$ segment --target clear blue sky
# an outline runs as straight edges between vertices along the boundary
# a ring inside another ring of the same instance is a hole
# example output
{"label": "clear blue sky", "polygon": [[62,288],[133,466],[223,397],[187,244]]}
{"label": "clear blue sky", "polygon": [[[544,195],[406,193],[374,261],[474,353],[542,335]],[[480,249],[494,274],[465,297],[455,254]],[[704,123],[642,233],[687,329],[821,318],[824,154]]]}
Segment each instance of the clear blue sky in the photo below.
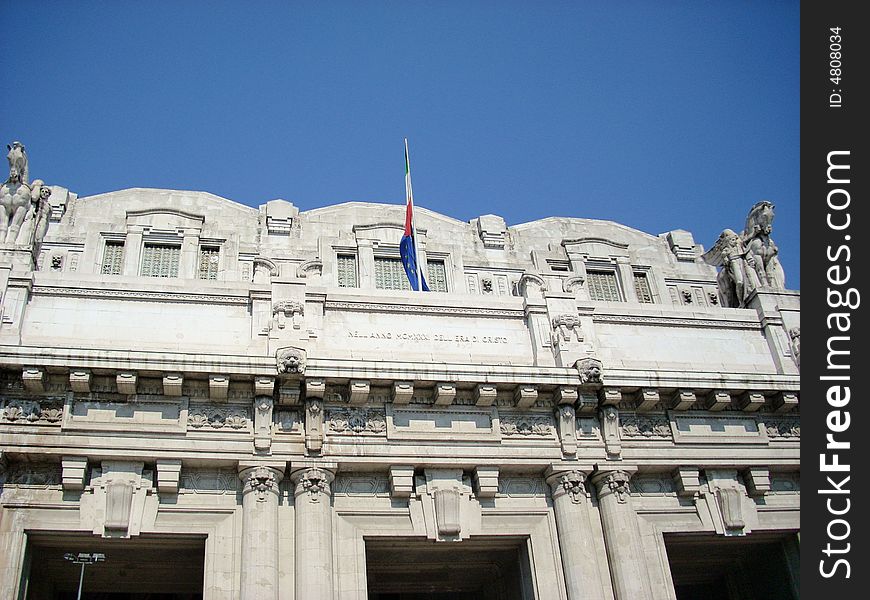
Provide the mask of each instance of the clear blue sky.
{"label": "clear blue sky", "polygon": [[654,234],[678,228],[693,231],[696,241],[709,248],[723,228],[742,229],[747,211],[759,199],[773,200],[777,211],[774,232],[790,288],[799,288],[799,2],[766,1],[572,2],[92,2],[0,0],[4,91],[0,97],[0,141],[26,143],[33,177],[69,188],[83,196],[132,186],[204,190],[250,205],[284,197],[303,210],[344,201],[404,202],[402,137],[410,140],[416,203],[462,220],[493,212],[515,224],[553,215],[611,219]]}

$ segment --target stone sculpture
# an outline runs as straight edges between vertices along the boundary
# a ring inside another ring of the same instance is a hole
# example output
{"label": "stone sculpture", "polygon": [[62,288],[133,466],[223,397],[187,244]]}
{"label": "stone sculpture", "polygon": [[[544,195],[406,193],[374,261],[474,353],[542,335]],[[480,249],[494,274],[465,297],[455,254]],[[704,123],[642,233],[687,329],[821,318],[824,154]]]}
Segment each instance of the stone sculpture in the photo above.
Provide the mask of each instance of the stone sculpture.
{"label": "stone sculpture", "polygon": [[768,201],[760,201],[753,206],[748,215],[742,238],[748,252],[754,259],[754,266],[761,285],[780,290],[785,289],[785,279],[784,272],[777,256],[779,250],[770,236],[774,214],[774,205]]}
{"label": "stone sculpture", "polygon": [[280,374],[303,374],[305,369],[305,351],[298,348],[289,347],[278,350],[276,354],[277,372]]}
{"label": "stone sculpture", "polygon": [[780,290],[785,289],[783,270],[777,256],[778,250],[770,236],[774,215],[773,204],[768,201],[761,201],[754,205],[748,215],[743,233],[739,235],[730,229],[725,229],[713,247],[701,257],[708,264],[722,268],[717,277],[722,306],[736,308],[746,307],[750,295],[760,287],[765,287]]}
{"label": "stone sculpture", "polygon": [[582,385],[591,384],[602,384],[602,362],[596,358],[590,357],[578,359],[575,364],[580,376],[580,382]]}
{"label": "stone sculpture", "polygon": [[48,201],[51,191],[41,180],[36,180],[31,184],[29,180],[28,161],[24,145],[18,140],[7,146],[8,151],[7,158],[10,168],[9,177],[0,187],[0,239],[0,243],[16,245],[39,245],[47,230],[49,211]]}

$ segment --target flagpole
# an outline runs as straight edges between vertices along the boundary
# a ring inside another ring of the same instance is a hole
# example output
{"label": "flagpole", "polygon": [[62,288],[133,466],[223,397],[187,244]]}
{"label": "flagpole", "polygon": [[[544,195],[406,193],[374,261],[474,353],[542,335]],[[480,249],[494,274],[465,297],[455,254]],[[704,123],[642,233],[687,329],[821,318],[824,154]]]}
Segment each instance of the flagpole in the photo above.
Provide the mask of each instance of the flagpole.
{"label": "flagpole", "polygon": [[412,236],[414,247],[415,260],[417,273],[418,291],[422,292],[423,288],[422,267],[418,247],[416,225],[416,220],[413,215],[413,197],[411,180],[409,151],[407,138],[404,138],[405,150],[408,171],[407,176],[407,199],[411,209],[412,219],[411,217]]}

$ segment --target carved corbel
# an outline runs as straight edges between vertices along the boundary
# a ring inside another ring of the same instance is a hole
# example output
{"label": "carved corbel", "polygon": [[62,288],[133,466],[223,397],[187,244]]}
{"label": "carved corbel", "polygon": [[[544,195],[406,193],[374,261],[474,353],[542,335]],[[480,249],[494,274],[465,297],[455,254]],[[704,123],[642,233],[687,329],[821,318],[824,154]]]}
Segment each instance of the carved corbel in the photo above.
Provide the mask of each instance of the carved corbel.
{"label": "carved corbel", "polygon": [[453,403],[457,393],[455,384],[451,383],[436,383],[434,393],[434,404],[437,406],[448,406]]}
{"label": "carved corbel", "polygon": [[487,407],[492,406],[497,398],[497,389],[495,385],[491,384],[479,384],[475,387],[474,394],[475,405],[479,407]]}
{"label": "carved corbel", "polygon": [[348,403],[353,406],[360,406],[365,405],[368,400],[370,392],[370,382],[367,380],[351,380],[348,384]]}
{"label": "carved corbel", "polygon": [[226,400],[228,397],[229,381],[229,377],[224,375],[209,375],[209,393],[210,399],[217,400]]}
{"label": "carved corbel", "polygon": [[619,414],[616,406],[604,406],[601,408],[600,419],[607,457],[608,460],[619,460],[621,453],[621,446],[619,430]]}
{"label": "carved corbel", "polygon": [[515,403],[516,408],[523,409],[527,409],[532,407],[538,398],[538,391],[536,386],[521,384],[516,387],[514,395]]}
{"label": "carved corbel", "polygon": [[493,466],[477,466],[474,471],[474,483],[476,490],[477,498],[491,498],[496,496],[499,486],[499,467]]}
{"label": "carved corbel", "polygon": [[307,397],[305,403],[305,441],[306,449],[309,453],[316,454],[321,453],[324,437],[323,414],[323,403],[322,399],[314,397]]}
{"label": "carved corbel", "polygon": [[178,492],[180,477],[180,473],[182,466],[182,461],[177,459],[159,459],[156,461],[157,475],[157,490],[161,493],[174,494]]}
{"label": "carved corbel", "polygon": [[413,397],[414,389],[413,381],[398,381],[393,383],[391,397],[393,403],[399,405],[405,405],[409,404]]}
{"label": "carved corbel", "polygon": [[780,392],[773,398],[773,404],[775,412],[781,414],[790,412],[799,406],[799,399],[797,394],[793,392]]}
{"label": "carved corbel", "polygon": [[712,390],[705,398],[704,406],[707,410],[714,411],[721,411],[731,406],[731,396],[727,391],[721,390]]}
{"label": "carved corbel", "polygon": [[762,497],[771,491],[771,487],[770,472],[768,468],[762,467],[750,467],[743,472],[743,476],[750,496],[757,497]]}
{"label": "carved corbel", "polygon": [[765,399],[763,395],[759,392],[746,391],[738,397],[737,404],[740,409],[745,412],[755,412],[764,407]]}
{"label": "carved corbel", "polygon": [[61,461],[62,467],[62,485],[64,490],[73,490],[71,491],[83,490],[87,474],[88,462],[87,457],[71,456],[64,456]]}
{"label": "carved corbel", "polygon": [[182,373],[167,373],[162,377],[163,391],[164,395],[174,397],[178,397],[182,395],[183,384],[184,378]]}
{"label": "carved corbel", "polygon": [[693,390],[685,389],[678,389],[673,392],[669,399],[670,408],[673,410],[687,410],[696,403],[697,398]]}
{"label": "carved corbel", "polygon": [[119,372],[116,376],[116,384],[118,393],[126,395],[134,395],[137,391],[137,374],[132,372]]}
{"label": "carved corbel", "polygon": [[272,435],[272,422],[274,403],[273,396],[260,395],[255,397],[254,404],[254,451],[268,453],[271,447]]}
{"label": "carved corbel", "polygon": [[651,410],[657,406],[660,400],[659,392],[657,389],[645,388],[641,388],[636,393],[634,397],[637,404],[636,408],[637,412],[646,412]]}
{"label": "carved corbel", "polygon": [[576,416],[574,406],[569,404],[562,404],[557,406],[555,412],[557,424],[563,455],[567,456],[571,456],[575,455],[577,450],[576,427]]}
{"label": "carved corbel", "polygon": [[745,491],[739,483],[736,470],[724,469],[707,469],[706,474],[710,491],[713,495],[724,530],[724,535],[742,535],[746,533],[746,521],[744,513],[744,505]]}
{"label": "carved corbel", "polygon": [[578,399],[578,392],[575,386],[559,386],[554,391],[553,399],[555,404],[560,405],[575,405]]}
{"label": "carved corbel", "polygon": [[677,491],[678,495],[692,497],[699,493],[701,489],[700,469],[693,467],[681,467],[674,470],[673,474],[673,478]]}
{"label": "carved corbel", "polygon": [[40,394],[45,391],[44,384],[46,378],[46,374],[44,369],[36,367],[25,367],[22,372],[22,382],[26,391],[30,393]]}
{"label": "carved corbel", "polygon": [[391,495],[396,498],[408,498],[413,494],[414,488],[414,467],[401,465],[399,466],[391,466],[389,470],[389,475]]}
{"label": "carved corbel", "polygon": [[72,369],[69,375],[70,387],[73,392],[80,393],[90,393],[91,371],[86,369]]}

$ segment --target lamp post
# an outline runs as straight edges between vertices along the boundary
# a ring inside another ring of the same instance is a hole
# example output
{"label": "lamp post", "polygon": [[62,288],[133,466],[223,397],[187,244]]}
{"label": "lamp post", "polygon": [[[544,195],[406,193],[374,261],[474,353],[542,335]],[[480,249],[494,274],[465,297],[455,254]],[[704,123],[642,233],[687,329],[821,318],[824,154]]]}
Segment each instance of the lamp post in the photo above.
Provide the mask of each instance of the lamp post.
{"label": "lamp post", "polygon": [[81,600],[83,581],[85,569],[86,565],[92,565],[98,562],[105,561],[106,558],[104,554],[100,553],[77,553],[79,554],[65,553],[64,558],[72,563],[81,565],[81,571],[78,591],[77,600]]}

